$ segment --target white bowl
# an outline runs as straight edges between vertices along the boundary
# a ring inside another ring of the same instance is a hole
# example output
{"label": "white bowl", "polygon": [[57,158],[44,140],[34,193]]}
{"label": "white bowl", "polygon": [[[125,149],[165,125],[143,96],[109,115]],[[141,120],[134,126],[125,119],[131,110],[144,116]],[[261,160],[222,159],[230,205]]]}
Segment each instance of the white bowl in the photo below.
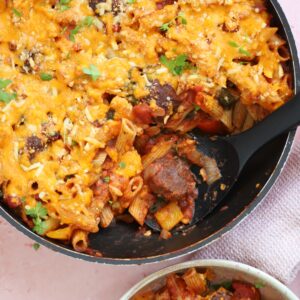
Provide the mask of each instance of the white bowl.
{"label": "white bowl", "polygon": [[226,280],[231,280],[235,279],[245,281],[254,284],[259,283],[263,283],[263,287],[259,288],[263,299],[268,300],[299,300],[295,294],[279,281],[271,276],[255,268],[244,264],[225,260],[197,260],[183,263],[168,267],[152,274],[142,280],[129,290],[126,294],[122,296],[120,300],[130,300],[132,297],[141,292],[159,288],[164,285],[166,275],[176,272],[180,273],[192,267],[209,268],[216,274],[216,282],[220,282]]}

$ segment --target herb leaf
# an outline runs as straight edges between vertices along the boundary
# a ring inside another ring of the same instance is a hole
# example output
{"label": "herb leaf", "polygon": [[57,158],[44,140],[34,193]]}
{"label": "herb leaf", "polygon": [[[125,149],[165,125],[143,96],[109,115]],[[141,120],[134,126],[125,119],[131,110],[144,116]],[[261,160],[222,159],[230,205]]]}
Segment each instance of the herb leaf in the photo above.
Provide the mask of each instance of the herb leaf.
{"label": "herb leaf", "polygon": [[217,290],[222,287],[223,287],[228,290],[229,289],[233,288],[232,287],[232,281],[226,281],[216,284],[212,284],[210,287],[215,290]]}
{"label": "herb leaf", "polygon": [[16,93],[12,93],[12,94],[6,92],[2,90],[0,90],[0,101],[1,101],[7,104],[12,100],[16,98],[17,94],[16,96]]}
{"label": "herb leaf", "polygon": [[99,78],[101,74],[100,73],[98,69],[95,65],[92,64],[88,67],[90,68],[83,68],[83,73],[87,75],[91,76],[92,80],[95,81]]}
{"label": "herb leaf", "polygon": [[160,26],[160,30],[162,31],[166,31],[165,32],[169,30],[170,28],[170,24],[171,26],[172,22],[167,22],[169,23],[165,23]]}
{"label": "herb leaf", "polygon": [[92,16],[88,16],[84,18],[82,22],[82,26],[84,26],[91,27],[89,26],[93,25],[94,19]]}
{"label": "herb leaf", "polygon": [[42,73],[41,72],[40,77],[43,81],[49,81],[53,79],[52,75],[47,73]]}
{"label": "herb leaf", "polygon": [[198,105],[194,104],[194,111],[197,112],[202,108]]}
{"label": "herb leaf", "polygon": [[187,60],[187,55],[183,54],[179,55],[175,58],[170,60],[164,55],[163,54],[160,58],[160,62],[168,68],[170,72],[174,75],[180,75],[182,74],[184,70],[189,69],[192,67],[190,63]]}
{"label": "herb leaf", "polygon": [[33,249],[37,251],[40,247],[40,244],[36,243],[35,243],[32,245]]}
{"label": "herb leaf", "polygon": [[238,48],[239,48],[239,46],[236,42],[232,41],[229,41],[228,43],[231,47]]}
{"label": "herb leaf", "polygon": [[123,169],[126,167],[126,163],[124,162],[120,162],[119,165],[120,168]]}
{"label": "herb leaf", "polygon": [[250,52],[248,52],[248,51],[241,47],[240,49],[239,47],[239,53],[240,53],[247,56],[251,56]]}
{"label": "herb leaf", "polygon": [[8,79],[0,79],[0,89],[4,89],[5,88],[10,84],[12,83],[12,81]]}
{"label": "herb leaf", "polygon": [[75,43],[75,36],[79,31],[82,27],[81,25],[77,25],[75,28],[70,31],[70,35],[69,37],[71,41]]}
{"label": "herb leaf", "polygon": [[47,215],[47,209],[39,202],[37,202],[36,206],[32,208],[26,209],[26,215],[27,215],[33,218],[45,218]]}
{"label": "herb leaf", "polygon": [[46,222],[41,220],[42,219],[36,218],[38,219],[33,219],[33,222],[35,226],[33,227],[33,231],[39,234],[39,235],[43,235],[45,232],[47,228]]}
{"label": "herb leaf", "polygon": [[70,9],[69,3],[73,0],[60,0],[58,4],[58,8],[59,6],[60,11],[64,11]]}
{"label": "herb leaf", "polygon": [[110,182],[110,178],[111,177],[107,176],[103,178],[103,180],[105,183],[109,183]]}
{"label": "herb leaf", "polygon": [[265,283],[260,281],[258,282],[257,282],[254,284],[255,288],[259,289],[265,287]]}
{"label": "herb leaf", "polygon": [[184,16],[183,12],[179,12],[177,19],[181,21],[180,22],[184,25],[188,24],[187,23],[187,21],[185,17]]}
{"label": "herb leaf", "polygon": [[22,17],[22,13],[15,8],[12,9],[13,14],[20,18]]}

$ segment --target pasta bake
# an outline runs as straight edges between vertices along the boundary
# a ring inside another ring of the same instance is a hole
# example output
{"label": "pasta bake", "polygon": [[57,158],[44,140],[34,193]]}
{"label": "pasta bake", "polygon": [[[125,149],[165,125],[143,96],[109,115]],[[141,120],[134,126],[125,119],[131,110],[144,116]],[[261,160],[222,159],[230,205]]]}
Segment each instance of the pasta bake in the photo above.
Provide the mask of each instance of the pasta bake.
{"label": "pasta bake", "polygon": [[[34,232],[45,237],[70,243],[76,251],[91,253],[88,244],[88,234],[100,232],[119,220],[135,221],[138,226],[143,227],[147,218],[155,219],[162,229],[162,238],[169,238],[171,229],[181,224],[188,224],[193,217],[195,201],[203,201],[197,187],[200,182],[210,185],[222,176],[215,161],[201,153],[189,132],[196,130],[203,134],[234,134],[248,129],[285,103],[292,96],[291,79],[287,63],[290,57],[284,41],[271,24],[271,17],[263,0],[6,0],[0,2],[0,180],[3,204],[16,211]],[[197,167],[197,177],[191,170],[192,165]]]}
{"label": "pasta bake", "polygon": [[145,291],[133,297],[132,300],[158,300],[179,299],[202,300],[260,300],[261,296],[259,288],[264,286],[264,284],[260,282],[253,284],[238,280],[226,281],[216,284],[213,283],[214,274],[211,270],[207,270],[203,273],[199,272],[196,268],[190,268],[182,274],[178,274],[174,273],[170,274],[165,278],[165,282],[160,289]]}

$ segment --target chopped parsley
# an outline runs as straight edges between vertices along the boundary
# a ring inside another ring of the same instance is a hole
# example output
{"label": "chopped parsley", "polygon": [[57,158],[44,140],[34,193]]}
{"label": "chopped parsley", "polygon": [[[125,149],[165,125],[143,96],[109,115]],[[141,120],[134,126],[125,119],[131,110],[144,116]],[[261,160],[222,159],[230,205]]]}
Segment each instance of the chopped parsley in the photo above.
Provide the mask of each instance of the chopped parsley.
{"label": "chopped parsley", "polygon": [[53,79],[53,76],[51,74],[45,73],[41,73],[40,76],[41,80],[45,81],[49,81]]}
{"label": "chopped parsley", "polygon": [[170,72],[174,75],[181,75],[185,69],[191,69],[192,65],[187,61],[187,55],[183,54],[180,55],[179,54],[176,58],[172,59],[169,60],[165,55],[162,55],[160,58],[160,62],[168,68]]}
{"label": "chopped parsley", "polygon": [[99,78],[101,74],[100,73],[98,69],[95,65],[92,64],[88,67],[90,68],[83,68],[83,73],[87,75],[91,76],[92,80],[95,81]]}
{"label": "chopped parsley", "polygon": [[58,4],[58,7],[60,11],[64,11],[70,9],[70,6],[69,5],[72,0],[60,0]]}
{"label": "chopped parsley", "polygon": [[129,4],[133,4],[137,1],[135,0],[127,0],[127,3]]}
{"label": "chopped parsley", "polygon": [[88,16],[84,18],[75,28],[70,31],[70,35],[69,37],[72,42],[75,42],[75,35],[79,33],[80,30],[84,27],[90,27],[94,22],[94,18],[90,16]]}
{"label": "chopped parsley", "polygon": [[215,290],[217,290],[222,287],[228,290],[230,290],[232,287],[232,281],[226,281],[216,284],[212,284],[210,287]]}
{"label": "chopped parsley", "polygon": [[185,18],[183,13],[181,12],[180,11],[177,17],[178,20],[180,20],[181,24],[186,25],[187,23],[187,22],[186,18]]}
{"label": "chopped parsley", "polygon": [[167,22],[169,23],[165,23],[160,26],[160,30],[162,31],[166,31],[165,32],[169,30],[170,28],[170,24],[171,26],[172,22]]}
{"label": "chopped parsley", "polygon": [[107,183],[111,182],[110,181],[110,177],[108,176],[107,176],[103,178],[103,181]]}
{"label": "chopped parsley", "polygon": [[20,18],[22,17],[22,13],[15,8],[12,9],[13,14]]}
{"label": "chopped parsley", "polygon": [[37,251],[40,247],[40,244],[36,243],[35,243],[32,245],[33,249]]}
{"label": "chopped parsley", "polygon": [[265,287],[265,283],[260,281],[255,283],[254,284],[255,288],[259,289]]}
{"label": "chopped parsley", "polygon": [[120,162],[119,165],[120,168],[123,169],[126,167],[126,163],[124,162]]}
{"label": "chopped parsley", "polygon": [[194,107],[194,111],[197,112],[201,109],[200,106],[195,104]]}
{"label": "chopped parsley", "polygon": [[36,206],[33,208],[25,208],[25,213],[32,218],[34,224],[33,231],[41,235],[41,234],[45,234],[44,233],[47,228],[47,225],[45,221],[44,220],[47,216],[47,209],[39,202],[37,202]]}
{"label": "chopped parsley", "polygon": [[83,27],[81,25],[77,25],[75,28],[70,31],[70,35],[69,37],[72,42],[75,42],[75,35],[78,34],[79,30]]}
{"label": "chopped parsley", "polygon": [[240,49],[239,47],[239,53],[240,53],[247,56],[251,56],[250,52],[248,52],[248,51],[241,47]]}
{"label": "chopped parsley", "polygon": [[239,48],[239,46],[236,42],[232,41],[229,41],[228,43],[231,47],[238,48]]}
{"label": "chopped parsley", "polygon": [[246,50],[238,44],[237,43],[233,41],[229,41],[228,43],[231,47],[236,48],[238,48],[238,52],[241,54],[245,55],[246,56],[251,56],[250,52]]}
{"label": "chopped parsley", "polygon": [[4,89],[5,88],[10,84],[12,83],[12,81],[8,79],[0,79],[0,89]]}
{"label": "chopped parsley", "polygon": [[12,83],[12,81],[8,79],[0,79],[0,101],[5,103],[8,104],[11,100],[16,99],[17,95],[16,93],[9,93],[3,90],[6,88]]}
{"label": "chopped parsley", "polygon": [[160,26],[160,30],[165,32],[169,30],[171,25],[175,24],[175,21],[178,20],[181,24],[186,25],[187,23],[187,21],[182,12],[180,12],[176,18],[175,16],[175,19],[169,22],[165,23]]}

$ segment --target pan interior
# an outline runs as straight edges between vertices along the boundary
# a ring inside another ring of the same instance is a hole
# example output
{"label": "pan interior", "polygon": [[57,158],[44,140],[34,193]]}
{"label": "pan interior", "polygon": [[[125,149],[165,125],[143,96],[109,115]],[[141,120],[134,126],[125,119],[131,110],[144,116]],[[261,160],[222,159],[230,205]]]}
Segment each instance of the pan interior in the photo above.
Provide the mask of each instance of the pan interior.
{"label": "pan interior", "polygon": [[[263,199],[263,195],[259,195],[260,190],[264,187],[277,165],[281,156],[281,163],[287,158],[288,150],[282,157],[285,147],[290,147],[290,145],[285,146],[287,141],[291,142],[293,138],[293,134],[285,134],[270,143],[257,152],[247,164],[238,181],[234,187],[221,204],[208,216],[184,234],[178,233],[168,240],[163,240],[159,238],[159,234],[155,233],[148,237],[145,237],[136,224],[127,224],[120,221],[107,229],[103,229],[97,234],[90,234],[90,247],[103,253],[103,258],[95,258],[77,253],[66,245],[42,238],[30,232],[23,226],[18,226],[24,233],[29,235],[41,243],[45,245],[73,256],[99,262],[120,263],[144,263],[151,260],[160,260],[167,257],[171,257],[191,251],[204,245],[218,236],[220,231],[239,216],[245,215],[251,211],[251,209]],[[274,17],[272,23],[279,28],[280,35],[288,41],[293,58],[293,62],[290,63],[289,67],[295,75],[294,77],[299,75],[297,58],[293,39],[285,19],[282,15],[277,2],[273,1],[275,3],[269,5],[269,8]],[[13,224],[16,225],[14,219],[20,224],[22,224],[22,220],[12,212],[8,211],[6,207],[0,207],[0,213],[5,217]],[[275,173],[265,189],[269,189],[277,176],[278,172]]]}

